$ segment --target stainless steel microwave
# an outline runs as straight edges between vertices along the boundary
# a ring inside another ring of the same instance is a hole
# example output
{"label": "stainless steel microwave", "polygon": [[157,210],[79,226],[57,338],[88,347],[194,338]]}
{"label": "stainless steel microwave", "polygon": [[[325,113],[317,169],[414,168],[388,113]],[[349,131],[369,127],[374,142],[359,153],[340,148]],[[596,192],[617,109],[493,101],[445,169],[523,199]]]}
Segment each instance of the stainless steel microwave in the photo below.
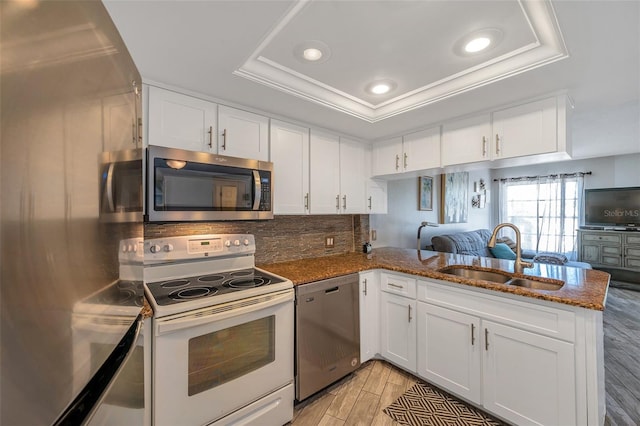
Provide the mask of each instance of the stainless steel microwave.
{"label": "stainless steel microwave", "polygon": [[273,219],[272,199],[273,193],[273,164],[269,162],[216,155],[203,152],[198,152],[155,146],[149,146],[147,150],[147,189],[146,220],[150,222],[196,221],[243,220]]}
{"label": "stainless steel microwave", "polygon": [[105,152],[100,155],[100,197],[99,214],[101,222],[142,222],[143,218],[143,149],[133,149],[113,152]]}

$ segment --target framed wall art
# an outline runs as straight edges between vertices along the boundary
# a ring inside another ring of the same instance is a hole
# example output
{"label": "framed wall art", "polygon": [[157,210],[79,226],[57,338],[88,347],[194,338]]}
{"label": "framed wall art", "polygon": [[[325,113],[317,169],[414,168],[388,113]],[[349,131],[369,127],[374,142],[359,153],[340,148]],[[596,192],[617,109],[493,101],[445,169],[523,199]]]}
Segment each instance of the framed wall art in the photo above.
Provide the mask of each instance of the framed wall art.
{"label": "framed wall art", "polygon": [[468,219],[469,200],[468,196],[469,190],[469,172],[458,172],[456,173],[449,173],[441,175],[441,188],[440,213],[439,218],[441,224],[460,223],[466,223]]}
{"label": "framed wall art", "polygon": [[417,179],[419,179],[419,210],[424,211],[429,211],[433,210],[433,177],[425,176],[421,176]]}

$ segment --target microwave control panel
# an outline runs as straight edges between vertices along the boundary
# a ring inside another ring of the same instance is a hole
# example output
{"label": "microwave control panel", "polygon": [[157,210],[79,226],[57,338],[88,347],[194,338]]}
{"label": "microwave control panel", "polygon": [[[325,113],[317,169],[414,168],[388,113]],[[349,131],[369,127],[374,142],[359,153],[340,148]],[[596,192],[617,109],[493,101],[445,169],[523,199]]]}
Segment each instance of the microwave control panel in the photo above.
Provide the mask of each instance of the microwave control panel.
{"label": "microwave control panel", "polygon": [[260,203],[258,209],[261,211],[271,211],[271,202],[272,198],[271,187],[271,172],[262,171],[260,172],[261,192],[261,196]]}

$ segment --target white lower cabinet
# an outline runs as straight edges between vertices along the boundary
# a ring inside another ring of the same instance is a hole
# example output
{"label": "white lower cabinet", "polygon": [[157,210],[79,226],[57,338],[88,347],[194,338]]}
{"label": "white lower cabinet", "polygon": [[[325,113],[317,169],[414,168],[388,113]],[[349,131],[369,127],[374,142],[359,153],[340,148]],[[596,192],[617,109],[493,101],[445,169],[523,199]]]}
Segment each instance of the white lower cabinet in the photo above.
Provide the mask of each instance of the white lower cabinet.
{"label": "white lower cabinet", "polygon": [[576,388],[573,344],[490,321],[482,321],[484,342],[483,367],[483,406],[489,411],[507,420],[519,425],[576,425]]}
{"label": "white lower cabinet", "polygon": [[360,282],[359,286],[360,337],[360,358],[362,363],[372,358],[379,352],[380,320],[379,314],[380,298],[379,273],[375,271],[361,272],[359,276]]}
{"label": "white lower cabinet", "polygon": [[384,285],[383,290],[380,294],[380,352],[382,357],[411,372],[416,372],[416,334],[417,330],[416,321],[416,303],[415,298],[411,298],[390,293],[384,290]]}
{"label": "white lower cabinet", "polygon": [[481,403],[481,358],[480,319],[474,316],[418,301],[417,324],[418,329],[417,342],[418,360],[417,373],[429,381],[462,397],[472,402]]}

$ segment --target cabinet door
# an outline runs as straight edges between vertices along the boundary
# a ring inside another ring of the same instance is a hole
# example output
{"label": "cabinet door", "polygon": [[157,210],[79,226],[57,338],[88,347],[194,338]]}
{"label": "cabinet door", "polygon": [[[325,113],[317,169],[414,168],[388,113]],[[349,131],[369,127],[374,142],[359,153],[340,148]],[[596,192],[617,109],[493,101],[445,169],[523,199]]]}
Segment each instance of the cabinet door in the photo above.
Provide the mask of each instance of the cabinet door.
{"label": "cabinet door", "polygon": [[336,214],[340,212],[340,164],[339,160],[340,154],[340,145],[338,136],[321,133],[311,129],[310,138],[310,212],[313,214]]}
{"label": "cabinet door", "polygon": [[431,382],[466,399],[476,403],[481,403],[481,360],[480,319],[476,317],[422,302],[418,302],[417,311],[417,374]]}
{"label": "cabinet door", "polygon": [[493,150],[492,155],[494,159],[503,158],[510,158],[528,155],[547,153],[557,151],[557,116],[556,97],[498,111],[493,114]]}
{"label": "cabinet door", "polygon": [[149,88],[148,141],[149,145],[155,145],[194,151],[216,152],[216,126],[215,128],[217,109],[216,104],[174,92],[151,86]]}
{"label": "cabinet door", "polygon": [[388,210],[387,193],[387,183],[388,182],[370,179],[367,182],[367,195],[366,193],[367,201],[367,213],[374,214],[386,214]]}
{"label": "cabinet door", "polygon": [[116,151],[139,148],[141,144],[137,136],[136,97],[135,93],[128,93],[108,97],[103,100],[102,114],[103,126],[103,143],[105,152]]}
{"label": "cabinet door", "polygon": [[402,164],[404,172],[423,170],[440,167],[441,128],[438,126],[404,136],[403,141],[403,155]]}
{"label": "cabinet door", "polygon": [[362,363],[374,357],[379,351],[380,322],[379,309],[379,282],[378,273],[373,271],[360,274],[360,294],[359,298],[360,308],[360,357]]}
{"label": "cabinet door", "polygon": [[378,176],[398,173],[402,172],[402,137],[398,137],[392,139],[374,144],[372,150],[372,176]]}
{"label": "cabinet door", "polygon": [[270,157],[274,165],[274,214],[308,214],[309,208],[309,129],[283,122],[271,120]]}
{"label": "cabinet door", "polygon": [[511,422],[521,425],[570,425],[576,423],[576,392],[574,358],[574,344],[488,321],[482,321],[483,362],[484,385],[483,392],[483,404],[486,409]]}
{"label": "cabinet door", "polygon": [[268,118],[260,115],[224,106],[218,107],[218,124],[219,128],[218,145],[218,150],[219,154],[229,156],[267,161],[269,160],[268,134],[269,122]]}
{"label": "cabinet door", "polygon": [[340,199],[341,213],[352,214],[363,214],[367,213],[366,202],[366,148],[363,144],[343,138],[341,138],[339,147],[340,169]]}
{"label": "cabinet door", "polygon": [[380,307],[381,311],[380,316],[381,326],[380,345],[381,355],[386,359],[402,367],[411,372],[416,372],[416,323],[415,314],[416,301],[408,298],[385,292],[380,292]]}
{"label": "cabinet door", "polygon": [[442,134],[441,157],[443,166],[469,163],[491,159],[490,152],[490,136],[491,130],[489,114],[485,114],[451,122],[443,125]]}

